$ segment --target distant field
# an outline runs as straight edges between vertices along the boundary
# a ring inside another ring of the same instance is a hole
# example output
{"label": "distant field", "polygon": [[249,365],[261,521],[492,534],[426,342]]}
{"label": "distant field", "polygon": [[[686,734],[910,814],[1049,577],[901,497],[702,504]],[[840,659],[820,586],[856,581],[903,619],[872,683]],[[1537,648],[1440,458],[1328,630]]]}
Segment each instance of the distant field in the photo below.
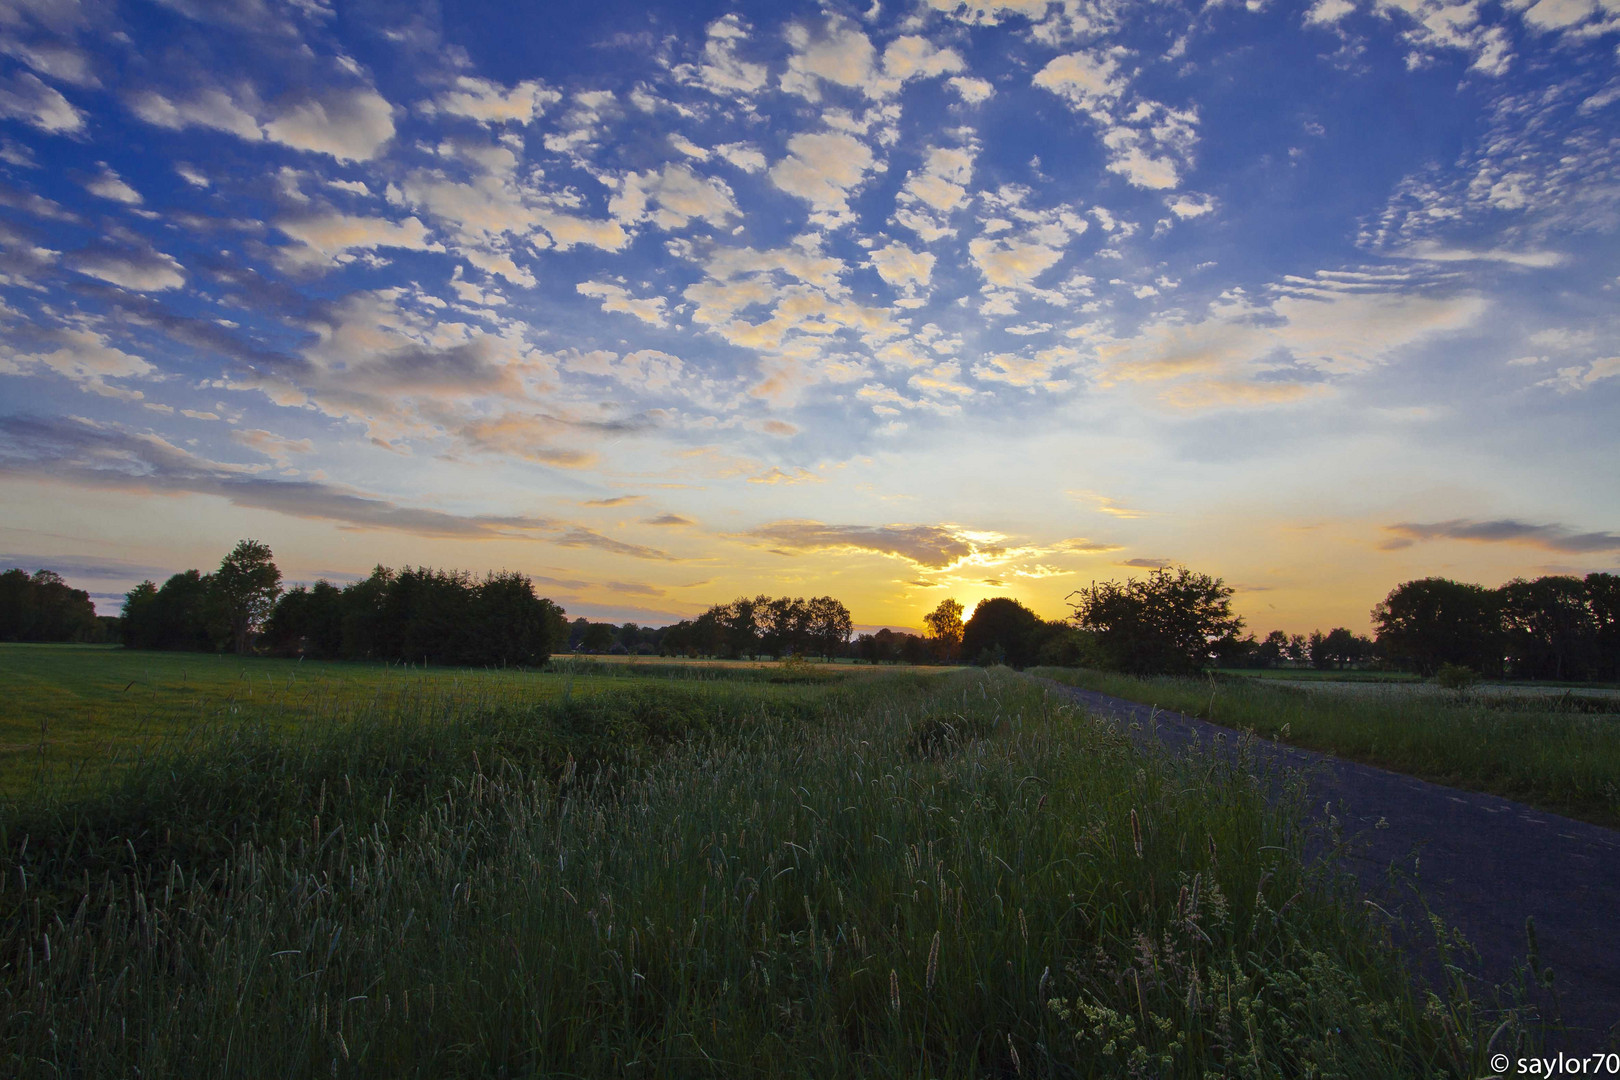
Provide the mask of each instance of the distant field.
{"label": "distant field", "polygon": [[1620,826],[1620,695],[1601,688],[1577,690],[1509,684],[1481,687],[1462,697],[1425,683],[1294,681],[1274,679],[1146,679],[1086,670],[1037,667],[1031,674],[1148,704],[1452,786],[1500,795],[1602,825]]}
{"label": "distant field", "polygon": [[[59,755],[169,726],[182,733],[92,784],[39,786],[0,800],[0,1076],[484,1077],[489,1076],[763,1077],[1404,1076],[1481,1076],[1489,1051],[1533,1037],[1459,981],[1421,990],[1378,913],[1347,892],[1332,863],[1306,862],[1302,807],[1271,801],[1251,762],[1213,763],[1140,752],[1122,732],[1011,672],[779,667],[590,666],[548,674],[431,671],[64,650],[6,650],[10,716],[44,715],[47,752]],[[70,715],[76,742],[51,744]]]}
{"label": "distant field", "polygon": [[1284,668],[1272,669],[1226,668],[1217,670],[1218,674],[1225,676],[1278,681],[1308,683],[1324,681],[1378,683],[1421,683],[1421,677],[1411,673],[1346,670],[1321,670],[1310,668]]}
{"label": "distant field", "polygon": [[556,672],[407,667],[368,663],[296,661],[214,654],[127,651],[116,646],[0,645],[0,793],[41,774],[58,775],[65,769],[119,762],[168,741],[195,740],[220,731],[257,726],[284,729],[348,722],[360,716],[441,711],[454,704],[484,707],[540,701],[565,692],[586,695],[626,686],[626,679],[714,678],[721,667],[760,679],[862,677],[875,669],[851,665],[814,665],[800,676],[784,675],[782,665],[767,661],[691,663],[644,657],[559,658]]}

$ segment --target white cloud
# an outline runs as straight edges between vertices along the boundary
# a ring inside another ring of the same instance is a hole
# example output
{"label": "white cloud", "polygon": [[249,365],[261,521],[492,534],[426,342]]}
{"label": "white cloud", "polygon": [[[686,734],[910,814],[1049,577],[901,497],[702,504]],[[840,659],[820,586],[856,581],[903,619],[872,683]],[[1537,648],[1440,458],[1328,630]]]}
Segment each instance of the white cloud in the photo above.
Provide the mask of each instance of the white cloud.
{"label": "white cloud", "polygon": [[616,219],[627,224],[649,221],[666,231],[682,228],[695,218],[717,227],[725,226],[728,219],[740,213],[731,188],[721,180],[701,176],[685,164],[667,163],[659,170],[628,174],[609,205],[609,211]]}
{"label": "white cloud", "polygon": [[937,147],[929,149],[925,155],[923,167],[910,173],[897,198],[896,222],[916,233],[927,244],[955,233],[949,223],[950,216],[968,202],[967,184],[971,181],[978,146],[972,143],[959,147]]}
{"label": "white cloud", "polygon": [[954,19],[971,24],[996,25],[1011,15],[1033,20],[1040,19],[1046,15],[1051,0],[925,0],[926,4],[934,10]]}
{"label": "white cloud", "polygon": [[143,203],[143,196],[103,163],[101,173],[85,184],[86,191],[105,199],[122,203],[126,205],[137,206]]}
{"label": "white cloud", "polygon": [[860,185],[874,165],[873,153],[865,144],[850,135],[837,132],[795,134],[788,142],[789,155],[770,168],[769,176],[777,187],[810,203],[815,212],[810,219],[829,228],[852,220],[848,205],[848,198],[852,190]]}
{"label": "white cloud", "polygon": [[929,283],[936,258],[932,253],[915,251],[896,241],[891,241],[888,245],[873,251],[871,255],[872,264],[884,281],[893,287],[910,289],[919,286],[925,286]]}
{"label": "white cloud", "polygon": [[1054,57],[1033,79],[1033,84],[1058,95],[1076,111],[1098,123],[1109,158],[1108,168],[1138,187],[1161,190],[1178,186],[1182,172],[1188,167],[1196,140],[1197,114],[1194,108],[1177,109],[1147,98],[1129,96],[1130,80],[1119,65],[1125,50],[1119,49],[1079,51]]}
{"label": "white cloud", "polygon": [[414,216],[395,222],[384,218],[348,215],[333,211],[319,214],[276,221],[276,228],[295,242],[295,246],[280,249],[277,262],[285,269],[306,269],[331,267],[347,261],[344,257],[351,251],[393,248],[422,251],[444,249],[429,241],[426,226]]}
{"label": "white cloud", "polygon": [[1319,0],[1305,13],[1304,22],[1308,25],[1332,25],[1355,10],[1355,4],[1349,0]]}
{"label": "white cloud", "polygon": [[1571,366],[1559,368],[1555,376],[1537,384],[1554,388],[1563,393],[1572,393],[1586,390],[1599,381],[1620,377],[1620,356],[1598,359],[1585,366]]}
{"label": "white cloud", "polygon": [[1216,200],[1211,196],[1194,193],[1186,193],[1166,200],[1166,207],[1177,219],[1188,220],[1201,217],[1214,211],[1216,207]]}
{"label": "white cloud", "polygon": [[748,39],[748,27],[738,15],[728,14],[708,25],[702,63],[675,69],[675,76],[682,81],[698,85],[719,96],[743,96],[755,94],[764,89],[769,80],[768,70],[765,64],[745,61],[737,52],[738,44]]}
{"label": "white cloud", "polygon": [[948,79],[948,84],[968,105],[979,104],[989,99],[994,93],[994,86],[985,79],[968,76],[959,76]]}
{"label": "white cloud", "polygon": [[154,250],[138,251],[90,250],[74,254],[68,261],[70,266],[78,272],[129,290],[143,292],[162,291],[178,288],[185,284],[186,276],[182,265],[171,256]]}
{"label": "white cloud", "polygon": [[83,389],[104,396],[137,401],[144,396],[140,392],[109,386],[106,379],[147,378],[158,375],[157,369],[143,358],[114,347],[106,335],[82,328],[63,328],[47,334],[50,343],[59,346],[49,351],[22,352],[8,344],[0,343],[0,374],[27,374],[42,367],[77,384]]}
{"label": "white cloud", "polygon": [[575,354],[563,360],[562,367],[567,371],[609,378],[632,390],[658,392],[669,389],[682,376],[684,365],[678,357],[654,349],[645,349],[632,352],[621,357],[611,352],[600,350]]}
{"label": "white cloud", "polygon": [[257,109],[257,102],[249,96],[245,105],[225,91],[217,88],[207,88],[196,92],[183,100],[174,100],[152,90],[138,94],[130,101],[131,110],[144,122],[172,130],[178,130],[189,127],[201,127],[229,133],[248,141],[260,140],[265,136],[252,110]]}
{"label": "white cloud", "polygon": [[603,312],[629,314],[653,326],[667,327],[666,301],[663,297],[640,298],[634,297],[622,286],[604,282],[587,281],[578,284],[575,289],[580,295],[600,299]]}
{"label": "white cloud", "polygon": [[736,167],[748,173],[760,172],[768,165],[765,157],[757,148],[745,143],[728,143],[716,147],[714,152]]}
{"label": "white cloud", "polygon": [[814,101],[820,101],[820,82],[824,81],[850,88],[874,90],[876,51],[867,36],[852,26],[832,24],[824,37],[816,38],[803,25],[795,24],[789,28],[787,36],[793,51],[781,80],[782,89]]}
{"label": "white cloud", "polygon": [[560,102],[562,95],[539,80],[526,80],[509,87],[484,79],[464,75],[457,78],[453,88],[442,93],[434,100],[431,107],[436,111],[473,120],[488,125],[511,123],[528,124],[537,118],[550,106]]}
{"label": "white cloud", "polygon": [[373,89],[363,87],[344,90],[335,90],[297,102],[279,111],[262,126],[267,137],[291,148],[328,155],[340,161],[365,161],[376,157],[395,134],[391,105]]}
{"label": "white cloud", "polygon": [[84,115],[56,89],[46,84],[33,74],[27,71],[0,80],[0,115],[21,120],[45,132],[56,134],[69,134],[81,131],[85,127]]}

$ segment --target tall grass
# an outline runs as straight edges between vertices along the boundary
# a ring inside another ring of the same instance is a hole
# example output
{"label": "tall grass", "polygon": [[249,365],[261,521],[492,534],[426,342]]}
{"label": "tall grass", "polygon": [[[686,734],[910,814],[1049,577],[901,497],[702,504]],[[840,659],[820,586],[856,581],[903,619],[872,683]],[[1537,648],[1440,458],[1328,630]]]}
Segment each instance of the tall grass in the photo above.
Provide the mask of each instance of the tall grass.
{"label": "tall grass", "polygon": [[1620,716],[1561,708],[1557,698],[1492,698],[1405,692],[1395,687],[1375,694],[1310,690],[1251,679],[1147,679],[1090,670],[1037,668],[1030,674],[1179,712],[1456,787],[1500,795],[1601,825],[1620,826]]}
{"label": "tall grass", "polygon": [[1422,996],[1365,909],[1348,902],[1328,869],[1305,867],[1298,814],[1268,807],[1250,760],[1227,765],[1142,756],[1114,730],[1011,675],[966,673],[820,686],[667,686],[613,698],[346,725],[302,738],[241,736],[129,771],[111,788],[4,810],[0,1046],[6,1073],[21,1076],[1188,1076],[1413,1076],[1479,1073],[1487,1019],[1465,999]]}

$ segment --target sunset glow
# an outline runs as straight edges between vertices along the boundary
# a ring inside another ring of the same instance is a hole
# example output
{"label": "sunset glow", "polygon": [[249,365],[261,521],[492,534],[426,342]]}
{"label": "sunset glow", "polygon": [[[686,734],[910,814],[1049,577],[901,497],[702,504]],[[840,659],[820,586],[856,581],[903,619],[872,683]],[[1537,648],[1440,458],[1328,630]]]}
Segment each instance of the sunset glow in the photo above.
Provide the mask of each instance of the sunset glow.
{"label": "sunset glow", "polygon": [[1479,582],[1620,568],[1620,0],[1179,5],[1035,0],[845,4],[148,3],[0,0],[0,566],[55,569],[111,614],[137,581],[215,564],[243,536],[269,544],[288,582],[354,580],[377,563],[521,571],[570,615],[662,626],[742,594],[838,596],[861,626],[915,627],[940,600],[1011,596],[1056,619],[1073,589],[1173,562],[1225,577],[1251,630],[1354,627],[1396,582],[1432,574]]}

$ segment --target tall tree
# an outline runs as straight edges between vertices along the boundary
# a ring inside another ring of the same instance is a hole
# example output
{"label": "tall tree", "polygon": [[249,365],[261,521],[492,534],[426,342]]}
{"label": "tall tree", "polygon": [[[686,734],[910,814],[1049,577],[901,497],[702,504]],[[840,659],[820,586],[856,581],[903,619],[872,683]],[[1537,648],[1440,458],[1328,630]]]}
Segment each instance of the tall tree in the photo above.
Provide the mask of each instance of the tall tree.
{"label": "tall tree", "polygon": [[1572,576],[1546,576],[1530,581],[1515,579],[1497,590],[1503,620],[1504,646],[1513,675],[1518,678],[1548,678],[1557,680],[1588,677],[1596,662],[1598,624],[1583,580]]}
{"label": "tall tree", "polygon": [[1022,668],[1034,662],[1042,640],[1043,622],[1034,612],[1013,598],[995,597],[980,602],[964,626],[961,644],[961,655],[967,662],[977,664],[1004,663],[1015,668]]}
{"label": "tall tree", "polygon": [[815,649],[828,658],[842,655],[847,649],[853,630],[852,615],[844,604],[831,596],[819,596],[808,601],[808,627],[809,639]]}
{"label": "tall tree", "polygon": [[962,616],[964,609],[960,602],[951,597],[941,601],[932,612],[924,616],[923,620],[929,639],[933,641],[940,660],[945,663],[954,663],[959,656],[964,627]]}
{"label": "tall tree", "polygon": [[273,610],[280,591],[281,573],[274,563],[271,549],[265,544],[249,539],[240,540],[222,561],[211,582],[211,591],[234,652],[244,655],[249,649],[253,639]]}
{"label": "tall tree", "polygon": [[1233,590],[1220,579],[1179,567],[1157,569],[1144,578],[1098,584],[1077,592],[1072,621],[1081,629],[1091,631],[1110,666],[1140,674],[1194,673],[1208,665],[1213,655],[1232,650],[1244,622],[1230,610]]}
{"label": "tall tree", "polygon": [[1468,668],[1485,675],[1500,675],[1503,648],[1501,615],[1497,595],[1483,587],[1442,578],[1428,578],[1404,582],[1391,591],[1372,611],[1377,643],[1387,658],[1429,676],[1447,663]]}

